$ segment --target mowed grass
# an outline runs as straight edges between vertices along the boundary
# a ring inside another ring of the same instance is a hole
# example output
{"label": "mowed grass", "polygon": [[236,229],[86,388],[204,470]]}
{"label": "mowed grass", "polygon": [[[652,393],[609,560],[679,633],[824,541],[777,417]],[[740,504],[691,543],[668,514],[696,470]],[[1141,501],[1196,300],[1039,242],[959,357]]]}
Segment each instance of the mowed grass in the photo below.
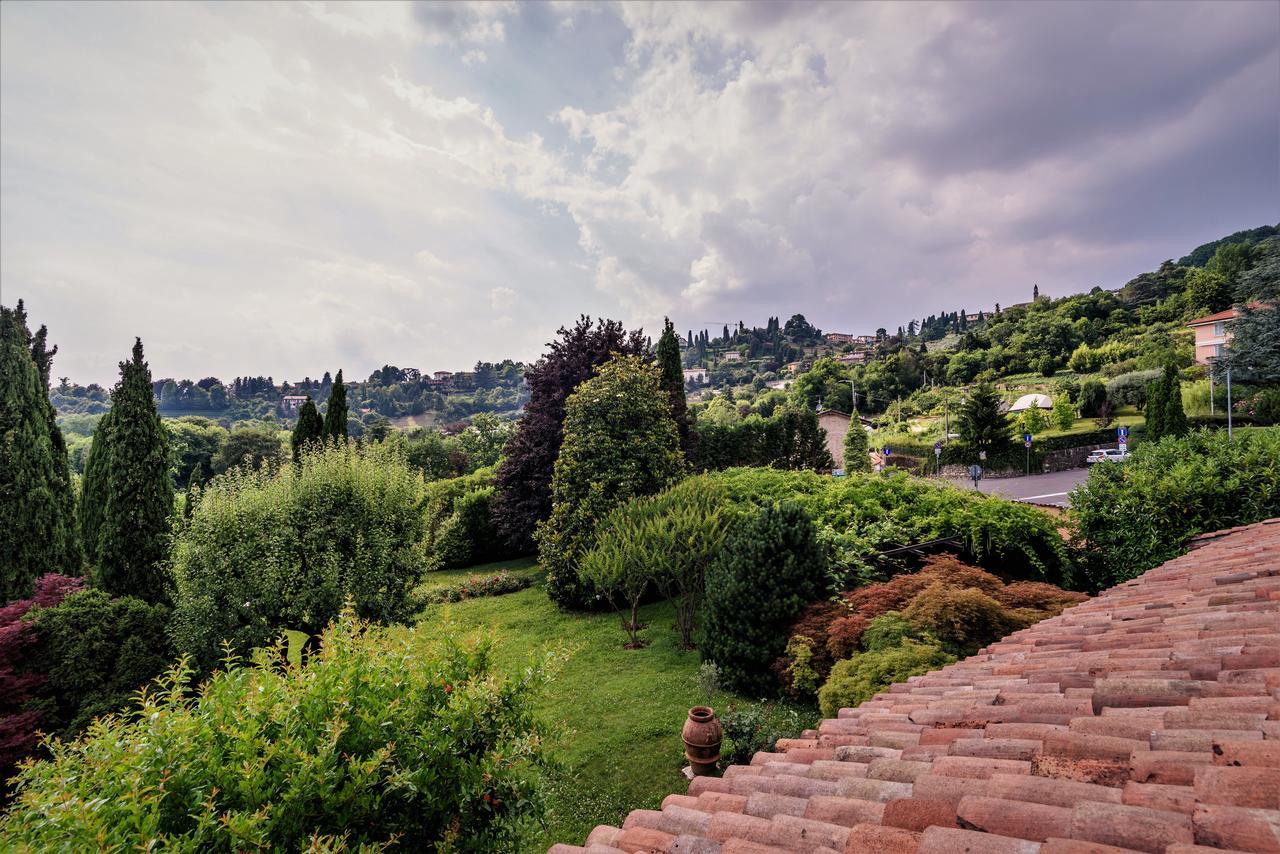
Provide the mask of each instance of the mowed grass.
{"label": "mowed grass", "polygon": [[518,558],[510,560],[501,561],[459,569],[439,570],[423,573],[422,580],[416,589],[419,592],[453,585],[474,576],[482,577],[495,575],[505,571],[518,576],[530,576],[539,574],[541,570],[533,558]]}
{"label": "mowed grass", "polygon": [[[490,632],[496,637],[496,663],[513,673],[540,650],[559,645],[570,647],[570,658],[538,704],[537,711],[549,727],[550,750],[563,767],[552,775],[548,792],[549,808],[545,830],[528,850],[544,850],[558,840],[580,845],[596,824],[619,824],[632,808],[657,808],[665,795],[686,790],[680,734],[689,707],[703,703],[696,685],[698,652],[681,650],[673,625],[673,607],[666,602],[649,605],[640,612],[649,646],[639,650],[623,650],[624,634],[617,614],[566,614],[556,608],[540,585],[520,592],[429,607],[423,613],[418,630],[474,637]],[[717,709],[739,699],[723,693],[716,698]]]}

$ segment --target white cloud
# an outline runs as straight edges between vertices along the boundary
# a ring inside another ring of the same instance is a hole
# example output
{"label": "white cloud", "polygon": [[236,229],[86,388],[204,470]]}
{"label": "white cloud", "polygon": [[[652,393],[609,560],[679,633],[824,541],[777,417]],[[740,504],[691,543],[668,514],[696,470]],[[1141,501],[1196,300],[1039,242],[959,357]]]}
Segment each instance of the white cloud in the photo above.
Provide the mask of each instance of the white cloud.
{"label": "white cloud", "polygon": [[[686,328],[711,315],[746,319],[805,310],[820,327],[896,326],[912,315],[1014,300],[1035,281],[1054,293],[1111,285],[1225,232],[1275,218],[1279,24],[1250,5],[1146,7],[1039,4],[1034,8],[909,4],[479,4],[311,3],[300,5],[88,6],[73,19],[38,4],[0,5],[0,109],[3,113],[0,278],[61,344],[59,372],[104,381],[134,334],[143,334],[159,373],[314,375],[342,358],[357,375],[385,363],[458,369],[481,358],[534,357],[556,327],[585,310],[651,326],[665,314]],[[543,72],[535,50],[553,51],[575,77],[597,81],[529,119],[526,83]],[[606,48],[607,23],[626,30],[615,52]]]}

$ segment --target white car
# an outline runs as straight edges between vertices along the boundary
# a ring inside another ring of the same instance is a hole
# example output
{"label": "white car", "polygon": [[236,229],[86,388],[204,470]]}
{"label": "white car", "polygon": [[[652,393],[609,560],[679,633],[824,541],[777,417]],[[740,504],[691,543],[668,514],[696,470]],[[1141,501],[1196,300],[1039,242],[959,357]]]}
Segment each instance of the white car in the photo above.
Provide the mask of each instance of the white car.
{"label": "white car", "polygon": [[1091,452],[1087,457],[1086,462],[1091,465],[1096,463],[1105,462],[1125,462],[1131,455],[1126,451],[1121,451],[1117,449],[1099,449]]}

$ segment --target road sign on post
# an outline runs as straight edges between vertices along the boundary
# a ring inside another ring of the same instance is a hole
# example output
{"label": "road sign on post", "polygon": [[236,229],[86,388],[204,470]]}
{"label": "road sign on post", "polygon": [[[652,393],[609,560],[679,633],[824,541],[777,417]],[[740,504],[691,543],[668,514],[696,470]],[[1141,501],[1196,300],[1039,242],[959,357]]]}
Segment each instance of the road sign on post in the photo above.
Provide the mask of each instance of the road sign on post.
{"label": "road sign on post", "polygon": [[982,477],[983,471],[982,466],[975,464],[970,466],[969,472],[970,476],[973,481],[975,490],[978,490],[978,482]]}
{"label": "road sign on post", "polygon": [[1023,439],[1024,443],[1026,461],[1025,462],[1025,474],[1029,476],[1029,452],[1032,445],[1032,433],[1024,433]]}
{"label": "road sign on post", "polygon": [[940,458],[942,454],[942,441],[936,441],[933,447],[936,463],[936,472],[940,477],[940,469],[941,467]]}

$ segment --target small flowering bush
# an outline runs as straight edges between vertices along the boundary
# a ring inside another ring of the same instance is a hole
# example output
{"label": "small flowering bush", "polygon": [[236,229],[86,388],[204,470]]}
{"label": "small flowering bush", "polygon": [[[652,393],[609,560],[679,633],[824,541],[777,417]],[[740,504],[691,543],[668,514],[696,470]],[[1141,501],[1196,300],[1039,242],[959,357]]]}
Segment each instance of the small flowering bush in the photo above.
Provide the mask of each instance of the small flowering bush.
{"label": "small flowering bush", "polygon": [[432,604],[461,601],[468,599],[501,595],[525,589],[533,585],[538,580],[534,575],[517,575],[507,571],[503,571],[489,576],[470,576],[458,584],[432,589],[421,594],[422,604]]}
{"label": "small flowering bush", "polygon": [[281,665],[281,648],[258,650],[251,665],[233,659],[197,688],[185,663],[178,664],[127,714],[100,718],[75,742],[50,741],[51,761],[27,762],[18,778],[15,804],[0,822],[0,837],[16,850],[151,850],[184,851],[309,850],[318,851],[371,850],[394,846],[413,851],[486,851],[519,849],[529,822],[539,814],[543,745],[529,703],[559,657],[554,653],[514,678],[494,674],[487,644],[466,648],[448,641],[431,642],[411,629],[390,630],[372,627],[346,611],[325,632],[319,652],[302,666]]}

